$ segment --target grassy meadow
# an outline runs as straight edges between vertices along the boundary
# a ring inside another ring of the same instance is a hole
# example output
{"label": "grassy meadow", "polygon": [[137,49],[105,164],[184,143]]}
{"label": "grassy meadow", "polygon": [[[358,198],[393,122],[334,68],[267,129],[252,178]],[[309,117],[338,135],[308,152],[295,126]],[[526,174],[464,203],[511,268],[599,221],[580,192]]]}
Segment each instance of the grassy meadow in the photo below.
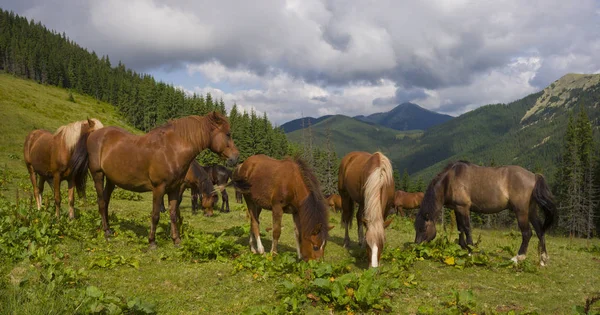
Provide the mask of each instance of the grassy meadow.
{"label": "grassy meadow", "polygon": [[[450,226],[429,245],[413,245],[414,231],[411,219],[397,218],[386,231],[387,240],[381,268],[369,270],[365,251],[357,246],[355,223],[351,232],[352,245],[350,250],[342,249],[343,235],[339,214],[331,213],[329,222],[333,226],[323,262],[297,262],[291,215],[284,216],[278,255],[252,255],[248,247],[249,222],[243,204],[237,204],[230,190],[231,213],[216,212],[211,218],[191,214],[189,193],[185,193],[182,205],[183,227],[182,245],[176,249],[169,237],[168,215],[162,215],[157,235],[158,249],[149,251],[147,240],[150,222],[151,193],[136,194],[116,189],[109,210],[111,226],[116,233],[108,241],[104,238],[92,188],[88,182],[87,201],[76,200],[77,220],[67,220],[66,194],[63,194],[63,211],[60,219],[55,220],[50,188],[43,193],[47,207],[38,212],[31,196],[31,186],[22,158],[22,145],[27,133],[34,128],[55,129],[64,123],[96,116],[106,125],[126,126],[111,106],[80,95],[74,94],[75,103],[69,102],[67,91],[0,74],[0,314],[64,314],[68,313],[133,314],[266,314],[281,313],[330,314],[392,313],[397,314],[573,314],[583,313],[586,299],[600,295],[600,240],[572,239],[554,235],[546,236],[550,262],[547,267],[538,267],[537,238],[531,240],[527,259],[516,266],[509,261],[520,245],[521,236],[516,227],[506,230],[489,230],[475,229],[473,235],[478,244],[471,256],[456,245],[457,232]],[[271,226],[270,211],[263,211],[261,218],[262,241],[266,249],[270,248],[271,233],[265,231]],[[591,312],[600,312],[599,303],[591,307]]]}

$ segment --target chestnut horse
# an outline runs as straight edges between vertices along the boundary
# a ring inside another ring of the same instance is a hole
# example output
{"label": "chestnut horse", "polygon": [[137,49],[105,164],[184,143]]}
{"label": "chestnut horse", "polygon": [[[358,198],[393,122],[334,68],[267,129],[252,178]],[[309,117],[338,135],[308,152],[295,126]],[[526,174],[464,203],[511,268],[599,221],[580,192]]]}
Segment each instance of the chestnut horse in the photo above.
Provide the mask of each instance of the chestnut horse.
{"label": "chestnut horse", "polygon": [[[385,240],[384,230],[391,221],[384,222],[386,210],[393,204],[394,190],[393,170],[389,159],[379,151],[373,154],[358,151],[348,153],[342,160],[339,169],[338,188],[342,201],[342,223],[345,229],[344,247],[348,248],[350,242],[348,229],[351,224],[354,210],[354,202],[358,203],[358,211],[356,215],[358,228],[358,241],[363,248],[366,242],[371,267],[378,267]],[[363,228],[367,228],[366,235],[363,235]]]}
{"label": "chestnut horse", "polygon": [[[24,160],[28,169],[33,188],[38,210],[41,210],[42,200],[42,196],[45,182],[52,183],[55,200],[56,216],[59,217],[61,200],[60,188],[60,184],[64,179],[68,182],[69,216],[72,220],[74,217],[74,187],[76,187],[80,195],[85,195],[85,180],[88,173],[83,173],[78,177],[73,176],[71,161],[73,151],[79,139],[83,135],[103,127],[103,125],[98,119],[87,119],[62,126],[53,134],[48,131],[39,129],[32,131],[27,135],[24,146]],[[35,176],[39,174],[39,179]]]}
{"label": "chestnut horse", "polygon": [[216,164],[212,164],[214,165],[203,166],[204,169],[212,183],[220,192],[222,197],[221,212],[230,212],[229,202],[228,198],[228,194],[225,187],[231,177],[231,171],[224,166]]}
{"label": "chestnut horse", "polygon": [[[539,174],[535,174],[519,166],[484,167],[472,164],[466,161],[458,161],[450,164],[431,181],[426,191],[422,204],[415,221],[416,243],[425,242],[435,239],[436,233],[435,223],[440,215],[443,205],[454,210],[459,234],[459,243],[464,249],[469,245],[473,245],[470,223],[470,211],[488,214],[492,214],[508,209],[512,210],[515,214],[522,234],[522,242],[517,256],[511,258],[515,263],[525,258],[529,241],[532,235],[530,222],[539,238],[540,262],[542,266],[547,264],[549,258],[546,250],[544,233],[554,224],[557,213],[550,190],[543,176]],[[543,210],[545,217],[543,225],[538,215],[537,206]]]}
{"label": "chestnut horse", "polygon": [[336,194],[326,195],[326,202],[327,204],[330,208],[332,210],[335,212],[339,212],[342,208],[342,203],[340,195]]}
{"label": "chestnut horse", "polygon": [[[98,199],[98,205],[102,220],[102,227],[106,236],[111,235],[108,219],[108,207],[111,195],[116,185],[124,189],[137,192],[153,191],[153,204],[151,226],[149,237],[150,248],[156,248],[155,234],[159,219],[164,194],[168,195],[171,226],[171,236],[175,245],[180,243],[178,222],[180,217],[178,204],[181,186],[191,163],[200,152],[207,148],[224,158],[228,158],[229,163],[236,163],[239,153],[230,135],[230,126],[226,117],[219,113],[214,112],[204,116],[189,116],[173,120],[162,126],[153,129],[144,135],[134,135],[118,127],[107,127],[91,133],[88,137],[82,137],[75,152],[77,169],[81,172],[86,172],[84,165],[88,164],[94,181]],[[106,186],[103,185],[106,177]]]}
{"label": "chestnut horse", "polygon": [[213,204],[217,201],[218,197],[212,182],[203,167],[195,160],[193,160],[186,174],[183,185],[180,191],[180,203],[185,189],[191,188],[192,210],[193,215],[197,213],[199,195],[202,195],[201,199],[202,207],[204,210],[204,215],[209,217],[213,215]]}
{"label": "chestnut horse", "polygon": [[281,222],[283,213],[293,214],[298,258],[306,260],[317,259],[323,256],[328,234],[328,213],[318,180],[311,169],[300,158],[277,160],[264,155],[255,155],[246,159],[233,173],[233,180],[244,180],[251,185],[250,189],[243,192],[251,220],[251,228],[249,242],[252,253],[264,253],[264,248],[260,239],[259,218],[262,209],[272,210],[273,236],[271,252],[276,254],[278,242],[281,232]]}
{"label": "chestnut horse", "polygon": [[420,207],[422,201],[424,196],[424,192],[417,192],[411,193],[400,190],[397,190],[395,194],[394,201],[394,209],[397,215],[399,212],[401,216],[405,216],[404,209],[416,209]]}

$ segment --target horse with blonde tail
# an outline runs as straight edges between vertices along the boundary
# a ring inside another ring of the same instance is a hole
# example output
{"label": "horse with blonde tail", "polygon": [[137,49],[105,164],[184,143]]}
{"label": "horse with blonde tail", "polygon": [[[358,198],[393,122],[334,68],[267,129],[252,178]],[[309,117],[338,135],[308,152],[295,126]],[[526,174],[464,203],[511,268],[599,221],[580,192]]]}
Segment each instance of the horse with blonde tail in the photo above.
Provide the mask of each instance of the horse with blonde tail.
{"label": "horse with blonde tail", "polygon": [[77,188],[79,195],[85,195],[85,181],[87,176],[87,172],[74,174],[71,160],[75,147],[82,135],[86,135],[93,131],[103,128],[103,124],[98,119],[89,119],[75,122],[62,126],[53,134],[48,131],[39,129],[31,131],[27,136],[24,145],[24,160],[29,173],[33,188],[38,210],[41,209],[42,201],[42,197],[45,181],[52,185],[55,201],[56,216],[59,217],[61,204],[60,183],[65,180],[68,182],[69,214],[70,219],[74,219],[74,188]]}
{"label": "horse with blonde tail", "polygon": [[[367,253],[370,259],[370,267],[378,267],[385,240],[384,229],[391,223],[391,219],[384,222],[386,210],[394,203],[394,184],[392,167],[388,158],[380,152],[372,154],[365,152],[355,152],[349,153],[343,158],[339,169],[338,188],[342,201],[342,223],[345,229],[344,247],[348,248],[350,241],[348,229],[351,224],[354,211],[354,202],[358,203],[358,211],[356,215],[358,230],[358,241],[362,248],[367,244]],[[367,233],[362,233],[365,228]]]}

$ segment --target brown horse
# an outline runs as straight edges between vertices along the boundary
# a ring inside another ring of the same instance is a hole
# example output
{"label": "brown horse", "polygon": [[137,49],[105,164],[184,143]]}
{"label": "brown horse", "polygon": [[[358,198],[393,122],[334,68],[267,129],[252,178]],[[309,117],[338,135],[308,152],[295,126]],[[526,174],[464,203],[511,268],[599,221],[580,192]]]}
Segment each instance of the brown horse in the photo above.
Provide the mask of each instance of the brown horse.
{"label": "brown horse", "polygon": [[[349,153],[343,158],[339,169],[338,188],[342,201],[342,223],[345,229],[344,247],[348,248],[350,243],[348,229],[351,224],[354,210],[354,202],[358,203],[358,211],[356,215],[358,228],[358,242],[363,247],[368,244],[367,253],[370,258],[370,267],[378,267],[385,240],[385,229],[392,221],[384,222],[386,210],[393,204],[394,190],[393,170],[389,159],[379,151],[373,154],[365,152],[354,152]],[[366,228],[366,236],[362,231]]]}
{"label": "brown horse", "polygon": [[342,203],[340,195],[336,194],[332,194],[327,196],[326,197],[326,202],[327,204],[330,208],[332,210],[335,212],[337,212],[341,211],[342,207]]}
{"label": "brown horse", "polygon": [[[68,182],[69,216],[72,220],[74,217],[74,187],[76,187],[80,195],[85,193],[85,181],[87,173],[80,174],[80,177],[73,176],[71,161],[74,148],[81,136],[88,133],[103,127],[102,123],[96,119],[87,119],[62,126],[53,134],[45,130],[34,130],[27,135],[24,146],[24,158],[34,190],[34,196],[36,200],[38,211],[41,207],[42,203],[42,196],[45,182],[52,183],[55,200],[56,215],[58,218],[60,211],[61,198],[60,191],[60,184],[64,179]],[[38,180],[36,175],[40,175]]]}
{"label": "brown horse", "polygon": [[[464,248],[473,244],[470,225],[470,211],[488,214],[496,213],[508,209],[512,210],[515,214],[522,234],[522,242],[517,256],[511,258],[515,263],[525,258],[529,241],[532,235],[530,223],[534,228],[539,239],[540,263],[543,267],[549,259],[546,249],[544,234],[555,222],[556,208],[553,202],[551,193],[543,176],[529,171],[519,166],[484,167],[475,165],[465,161],[459,161],[450,164],[430,182],[420,209],[415,220],[416,243],[433,240],[436,235],[436,228],[435,223],[440,215],[442,205],[454,210],[459,234],[459,244]],[[538,216],[537,205],[541,208],[546,216],[543,224]]]}
{"label": "brown horse", "polygon": [[[85,172],[85,165],[89,163],[89,168],[97,190],[99,211],[102,218],[102,227],[107,237],[112,233],[109,228],[108,215],[108,207],[111,194],[116,185],[124,189],[137,192],[153,191],[152,219],[149,240],[151,248],[156,247],[155,236],[164,194],[168,195],[171,224],[171,237],[177,246],[180,242],[178,222],[180,217],[178,204],[180,190],[189,167],[196,156],[203,150],[207,148],[224,158],[228,158],[228,163],[236,163],[239,153],[230,136],[230,126],[226,117],[219,113],[214,112],[204,116],[189,116],[173,120],[162,126],[155,128],[146,134],[138,136],[116,127],[107,127],[91,133],[87,138],[82,137],[75,151],[77,170]],[[103,185],[106,176],[106,186]]]}
{"label": "brown horse", "polygon": [[396,213],[400,213],[401,216],[405,216],[404,209],[415,209],[420,207],[422,201],[424,196],[424,192],[419,192],[411,193],[400,190],[397,190],[395,194],[394,201],[394,208]]}
{"label": "brown horse", "polygon": [[183,185],[180,191],[180,203],[185,189],[189,188],[191,189],[192,205],[192,213],[197,214],[199,196],[201,193],[201,201],[204,211],[204,215],[208,217],[213,215],[213,206],[218,198],[218,196],[212,183],[208,175],[202,166],[195,160],[193,160],[186,174]]}
{"label": "brown horse", "polygon": [[250,184],[251,188],[243,193],[251,220],[251,229],[249,243],[253,253],[264,253],[264,248],[260,240],[259,217],[262,209],[272,210],[273,224],[273,239],[271,252],[276,254],[278,242],[281,232],[281,220],[284,213],[289,213],[293,215],[298,257],[305,260],[322,258],[328,235],[328,212],[317,180],[312,170],[299,158],[293,159],[276,160],[265,155],[255,155],[246,159],[233,173],[233,180],[244,180]]}
{"label": "brown horse", "polygon": [[224,166],[216,164],[211,165],[203,166],[204,169],[212,183],[221,193],[222,202],[220,211],[226,213],[230,212],[229,202],[227,190],[225,188],[229,180],[232,176],[232,172]]}

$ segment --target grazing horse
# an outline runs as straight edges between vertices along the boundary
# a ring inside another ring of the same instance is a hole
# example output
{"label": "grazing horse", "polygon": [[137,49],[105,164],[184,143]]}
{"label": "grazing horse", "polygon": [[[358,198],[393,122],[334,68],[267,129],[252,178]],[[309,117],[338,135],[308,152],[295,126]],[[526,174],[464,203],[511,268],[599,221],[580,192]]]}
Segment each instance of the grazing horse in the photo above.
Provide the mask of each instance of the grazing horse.
{"label": "grazing horse", "polygon": [[[189,116],[173,120],[164,125],[153,129],[144,135],[134,135],[120,128],[114,127],[107,127],[91,133],[88,137],[82,137],[75,151],[77,170],[84,172],[87,163],[93,178],[98,198],[98,205],[102,220],[102,227],[107,237],[111,235],[108,219],[108,205],[115,185],[127,190],[138,192],[153,191],[153,205],[149,238],[150,248],[156,248],[155,235],[164,195],[168,195],[171,226],[171,236],[175,245],[180,243],[178,222],[180,217],[178,208],[180,190],[187,172],[191,163],[200,152],[207,148],[225,158],[232,164],[236,163],[239,153],[230,135],[230,126],[226,117],[219,113],[213,112],[204,116]],[[106,177],[106,186],[103,185]]]}
{"label": "grazing horse", "polygon": [[228,194],[225,187],[231,177],[232,173],[229,169],[221,165],[213,164],[214,165],[202,166],[212,182],[221,193],[222,201],[221,212],[230,212],[230,210],[228,198]]}
{"label": "grazing horse", "polygon": [[326,195],[326,202],[327,204],[330,208],[332,210],[335,212],[339,212],[342,208],[342,203],[340,195],[336,194]]}
{"label": "grazing horse", "polygon": [[400,213],[401,216],[405,216],[404,209],[416,209],[420,207],[422,201],[424,196],[424,192],[419,192],[411,193],[400,190],[397,190],[395,194],[394,201],[394,209],[397,214]]}
{"label": "grazing horse", "polygon": [[[385,240],[384,229],[390,224],[392,220],[384,222],[386,210],[393,204],[394,190],[393,170],[389,159],[379,151],[373,154],[358,151],[348,153],[342,160],[339,169],[338,188],[342,201],[342,223],[345,229],[344,247],[348,248],[350,241],[348,229],[351,224],[354,210],[354,202],[358,203],[358,211],[356,215],[358,228],[358,243],[363,247],[367,244],[367,253],[370,257],[370,267],[378,267]],[[363,228],[366,228],[366,235],[363,235]]]}
{"label": "grazing horse", "polygon": [[[459,161],[450,164],[430,182],[415,221],[416,243],[426,242],[436,238],[436,228],[435,223],[440,215],[443,205],[454,210],[459,234],[459,244],[464,248],[473,244],[470,225],[470,211],[488,214],[492,214],[508,209],[512,210],[515,214],[522,234],[522,242],[517,256],[511,258],[515,263],[525,258],[529,241],[532,235],[530,222],[539,238],[540,262],[542,266],[546,265],[549,258],[546,250],[544,234],[552,225],[555,221],[557,213],[550,191],[543,176],[529,171],[519,166],[484,167],[472,164],[466,161]],[[537,205],[544,211],[545,220],[543,224],[538,216]]]}
{"label": "grazing horse", "polygon": [[[62,126],[53,134],[48,131],[39,129],[30,132],[27,136],[24,145],[24,160],[26,164],[34,190],[34,196],[36,200],[38,211],[41,207],[42,203],[42,196],[45,182],[52,183],[55,200],[56,215],[58,218],[60,211],[61,198],[60,189],[60,184],[64,179],[68,182],[69,216],[72,220],[74,217],[74,187],[76,187],[80,195],[85,194],[85,180],[87,176],[87,172],[83,173],[78,177],[73,176],[71,158],[75,147],[81,136],[93,131],[102,128],[103,124],[98,119],[87,119]],[[40,175],[38,180],[36,175]]]}
{"label": "grazing horse", "polygon": [[185,189],[189,188],[191,189],[192,205],[192,213],[197,214],[199,194],[202,194],[201,201],[205,216],[209,217],[213,215],[213,204],[217,201],[218,197],[212,182],[203,167],[195,160],[193,160],[184,179],[184,184],[180,191],[180,203]]}
{"label": "grazing horse", "polygon": [[252,188],[243,192],[251,220],[251,228],[249,242],[252,253],[264,253],[264,248],[260,240],[259,217],[262,209],[272,210],[273,237],[271,252],[276,254],[278,242],[281,232],[281,220],[284,213],[293,214],[298,257],[305,260],[317,259],[323,256],[328,234],[328,213],[318,180],[311,169],[300,158],[292,159],[277,160],[264,155],[255,155],[246,159],[233,173],[233,180],[245,180]]}

